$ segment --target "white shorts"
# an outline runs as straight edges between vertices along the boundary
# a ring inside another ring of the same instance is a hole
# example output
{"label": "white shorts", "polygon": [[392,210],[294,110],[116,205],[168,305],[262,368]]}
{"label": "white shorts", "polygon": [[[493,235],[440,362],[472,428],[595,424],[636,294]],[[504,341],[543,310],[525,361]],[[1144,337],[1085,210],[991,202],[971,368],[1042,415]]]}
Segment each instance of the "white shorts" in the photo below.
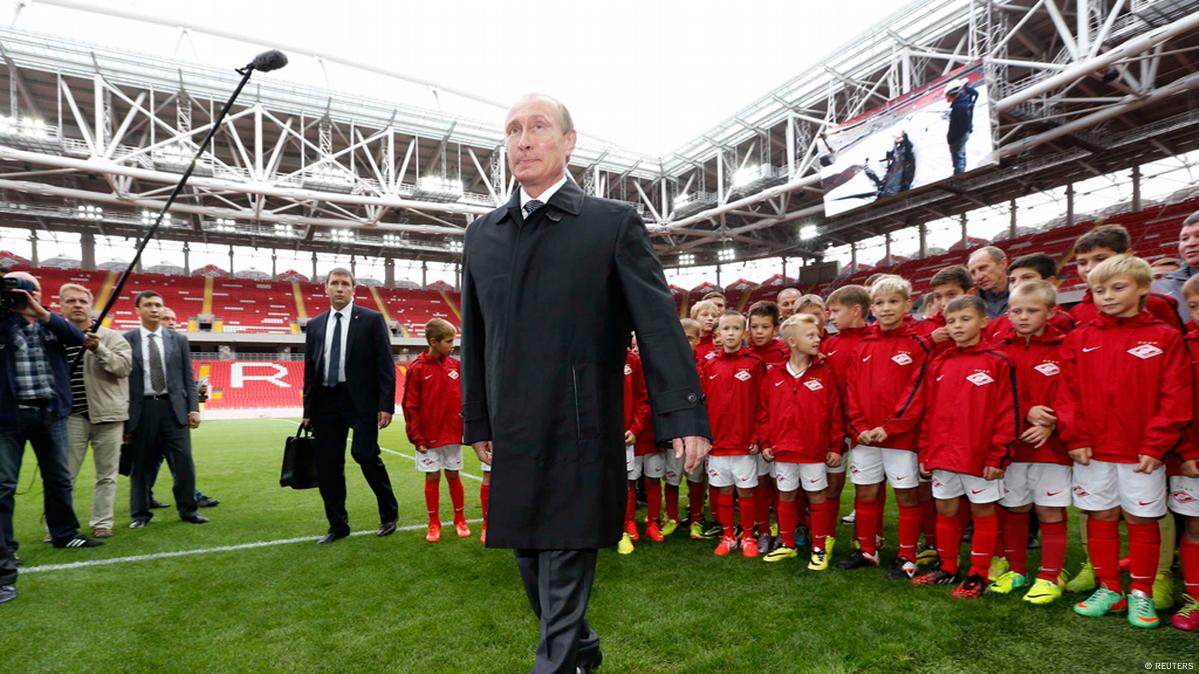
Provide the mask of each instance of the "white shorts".
{"label": "white shorts", "polygon": [[1005,493],[999,504],[1010,508],[1033,504],[1044,507],[1069,507],[1071,503],[1072,470],[1070,466],[1043,462],[1017,462],[1009,465],[1003,479]]}
{"label": "white shorts", "polygon": [[1002,498],[1004,489],[1003,480],[987,480],[981,477],[939,469],[933,469],[931,479],[933,498],[944,500],[958,498],[965,495],[971,503],[978,504],[994,503]]}
{"label": "white shorts", "polygon": [[775,469],[777,486],[780,492],[788,492],[797,490],[801,488],[806,492],[818,492],[827,488],[827,465],[823,463],[805,463],[779,462],[775,461]]}
{"label": "white shorts", "polygon": [[917,488],[919,481],[919,460],[915,452],[905,450],[858,445],[853,448],[853,462],[850,468],[851,481],[856,485],[869,485],[883,482],[884,475],[893,488]]}
{"label": "white shorts", "polygon": [[826,474],[841,474],[846,473],[849,467],[850,459],[850,452],[852,448],[851,444],[847,441],[843,452],[841,464],[835,468],[826,466]]}
{"label": "white shorts", "polygon": [[1074,464],[1072,486],[1074,506],[1086,511],[1100,511],[1118,507],[1135,517],[1157,518],[1167,514],[1167,499],[1166,470],[1164,464],[1150,474],[1136,473],[1137,464],[1108,462],[1092,459],[1088,465]]}
{"label": "white shorts", "polygon": [[443,469],[447,470],[458,471],[463,468],[463,454],[461,445],[448,445],[439,447],[429,448],[425,453],[415,452],[415,460],[417,471],[425,473],[433,473]]}
{"label": "white shorts", "polygon": [[1169,480],[1169,510],[1187,517],[1199,517],[1199,478],[1195,478],[1183,476],[1171,476]]}
{"label": "white shorts", "polygon": [[651,479],[661,479],[665,474],[666,462],[665,457],[663,452],[657,452],[649,454],[633,457],[632,467],[628,472],[628,480],[634,480],[638,479],[643,475]]}
{"label": "white shorts", "polygon": [[748,455],[722,455],[709,457],[707,471],[710,486],[720,488],[734,486],[741,488],[755,488],[758,483],[757,464],[754,456]]}
{"label": "white shorts", "polygon": [[757,474],[759,477],[768,476],[774,476],[774,470],[775,462],[766,460],[760,453],[755,456],[757,468]]}

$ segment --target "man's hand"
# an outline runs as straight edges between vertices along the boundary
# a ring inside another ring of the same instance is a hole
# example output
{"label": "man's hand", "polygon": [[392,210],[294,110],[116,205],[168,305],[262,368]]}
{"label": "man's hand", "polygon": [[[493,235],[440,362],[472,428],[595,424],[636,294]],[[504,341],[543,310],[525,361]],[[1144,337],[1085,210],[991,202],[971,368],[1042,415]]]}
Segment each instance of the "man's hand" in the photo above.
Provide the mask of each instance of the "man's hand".
{"label": "man's hand", "polygon": [[1056,425],[1057,419],[1052,408],[1041,405],[1036,405],[1031,408],[1028,414],[1027,420],[1032,424],[1044,426],[1052,426]]}
{"label": "man's hand", "polygon": [[84,341],[83,346],[90,351],[96,351],[100,343],[98,335],[92,332],[88,332],[84,334]]}
{"label": "man's hand", "polygon": [[472,446],[479,460],[488,465],[492,465],[493,444],[491,440],[472,443]]}
{"label": "man's hand", "polygon": [[985,466],[983,472],[983,478],[986,480],[991,481],[1003,478],[1005,473],[1004,469],[991,466]]}
{"label": "man's hand", "polygon": [[686,457],[684,467],[685,472],[689,473],[696,469],[711,450],[711,441],[701,436],[686,436],[672,439],[672,443],[676,459]]}
{"label": "man's hand", "polygon": [[1053,431],[1052,427],[1040,425],[1034,425],[1025,430],[1020,436],[1021,440],[1032,445],[1037,448],[1043,446],[1051,436]]}
{"label": "man's hand", "polygon": [[377,423],[379,430],[383,429],[389,426],[392,420],[392,413],[379,411],[381,412],[378,412]]}
{"label": "man's hand", "polygon": [[1199,476],[1199,460],[1192,459],[1182,462],[1181,471],[1184,476],[1194,478]]}
{"label": "man's hand", "polygon": [[1139,462],[1135,472],[1148,474],[1153,472],[1162,466],[1162,462],[1154,457],[1140,453],[1139,458]]}
{"label": "man's hand", "polygon": [[27,291],[23,289],[16,289],[12,291],[26,295],[26,303],[24,307],[15,313],[40,322],[45,322],[50,319],[51,313],[47,310]]}
{"label": "man's hand", "polygon": [[422,445],[416,445],[415,447],[416,451],[423,454],[428,452],[428,448]]}
{"label": "man's hand", "polygon": [[831,451],[827,453],[825,464],[830,468],[838,468],[842,463],[843,459],[842,455]]}
{"label": "man's hand", "polygon": [[1083,465],[1089,465],[1092,455],[1092,449],[1090,446],[1067,451],[1069,455],[1074,462]]}
{"label": "man's hand", "polygon": [[191,429],[196,429],[200,427],[201,421],[201,417],[199,412],[189,412],[188,417],[188,422]]}
{"label": "man's hand", "polygon": [[635,442],[635,437],[631,430],[626,430],[624,436],[625,446],[633,445]]}

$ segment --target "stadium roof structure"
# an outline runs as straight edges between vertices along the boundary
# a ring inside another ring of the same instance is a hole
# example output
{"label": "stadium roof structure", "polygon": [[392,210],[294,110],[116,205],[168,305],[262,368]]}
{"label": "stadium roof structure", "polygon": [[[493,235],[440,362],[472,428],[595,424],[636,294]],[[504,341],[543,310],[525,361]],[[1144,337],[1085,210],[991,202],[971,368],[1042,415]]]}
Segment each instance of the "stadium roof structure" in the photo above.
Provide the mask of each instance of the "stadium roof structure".
{"label": "stadium roof structure", "polygon": [[[643,215],[667,266],[782,256],[819,259],[826,247],[880,235],[1199,148],[1199,109],[1192,93],[1199,85],[1199,0],[927,0],[903,8],[668,156],[657,157],[583,137],[568,170],[588,193],[631,202]],[[267,77],[256,79],[235,106],[170,216],[162,238],[448,262],[460,258],[462,232],[469,221],[506,200],[515,186],[507,171],[500,125]],[[12,29],[0,29],[0,80],[9,86],[9,114],[0,119],[0,214],[14,226],[129,236],[144,232],[237,79],[236,73]],[[982,61],[998,121],[995,165],[876,202],[836,217],[824,218],[819,170],[822,132],[908,91],[938,81],[960,65]]]}

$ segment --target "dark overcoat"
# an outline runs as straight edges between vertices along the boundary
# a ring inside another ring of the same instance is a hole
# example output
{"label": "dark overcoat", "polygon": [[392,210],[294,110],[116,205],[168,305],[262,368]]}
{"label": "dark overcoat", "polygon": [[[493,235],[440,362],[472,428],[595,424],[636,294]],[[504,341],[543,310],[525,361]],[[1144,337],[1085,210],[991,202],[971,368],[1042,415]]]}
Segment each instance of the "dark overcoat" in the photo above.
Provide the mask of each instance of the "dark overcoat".
{"label": "dark overcoat", "polygon": [[676,308],[644,224],[629,204],[586,196],[574,182],[569,180],[526,220],[522,216],[518,190],[507,204],[471,223],[465,235],[462,287],[462,337],[461,362],[465,443],[492,440],[493,456],[487,543],[489,547],[543,549],[585,549],[611,546],[619,540],[624,516],[626,487],[622,376],[630,332],[636,331],[659,442],[690,435],[711,437],[695,363],[680,325]]}

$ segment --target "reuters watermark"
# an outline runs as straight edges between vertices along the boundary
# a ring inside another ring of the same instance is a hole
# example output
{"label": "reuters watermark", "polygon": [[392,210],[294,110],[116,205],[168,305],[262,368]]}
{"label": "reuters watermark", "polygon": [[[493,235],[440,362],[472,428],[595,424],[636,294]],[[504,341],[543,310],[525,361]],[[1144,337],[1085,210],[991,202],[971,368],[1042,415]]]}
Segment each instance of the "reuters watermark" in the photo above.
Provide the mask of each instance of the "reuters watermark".
{"label": "reuters watermark", "polygon": [[1160,661],[1156,662],[1146,661],[1143,666],[1144,670],[1149,671],[1191,671],[1195,670],[1195,663],[1182,661]]}

